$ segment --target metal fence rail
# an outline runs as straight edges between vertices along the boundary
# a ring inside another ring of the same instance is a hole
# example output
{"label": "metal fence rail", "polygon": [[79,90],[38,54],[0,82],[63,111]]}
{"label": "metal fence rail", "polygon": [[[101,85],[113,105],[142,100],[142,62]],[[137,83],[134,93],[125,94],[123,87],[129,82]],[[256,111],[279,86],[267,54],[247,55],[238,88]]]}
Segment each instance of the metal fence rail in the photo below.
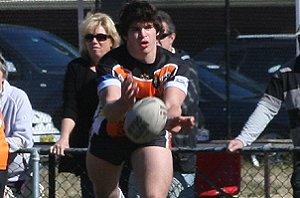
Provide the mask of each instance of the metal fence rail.
{"label": "metal fence rail", "polygon": [[[223,193],[223,197],[273,197],[292,197],[292,191],[290,183],[290,179],[292,172],[292,152],[300,152],[300,147],[294,147],[289,142],[272,143],[274,142],[262,143],[255,143],[253,146],[244,148],[241,153],[240,164],[240,181],[238,187],[239,191],[234,195]],[[66,173],[58,172],[58,157],[53,155],[49,154],[49,147],[37,147],[30,149],[25,149],[18,151],[18,154],[31,153],[31,160],[29,166],[33,173],[29,175],[32,180],[32,191],[30,197],[36,198],[41,197],[57,198],[62,197],[81,197],[80,178],[70,173]],[[227,153],[225,142],[200,143],[197,148],[193,149],[187,148],[174,148],[172,152],[184,152],[195,153],[199,157],[208,153],[212,154],[212,160],[217,159],[218,155]],[[195,190],[195,198],[200,195],[199,190],[201,186],[199,178],[206,174],[208,174],[197,167]],[[87,149],[71,148],[66,150],[66,154],[81,155],[85,153]],[[230,178],[232,174],[232,170],[229,165],[226,169],[219,167]],[[220,191],[221,196],[224,188],[221,186],[214,186],[214,181],[211,181],[214,188]],[[22,197],[29,197],[27,195]],[[126,183],[128,181],[122,181]]]}

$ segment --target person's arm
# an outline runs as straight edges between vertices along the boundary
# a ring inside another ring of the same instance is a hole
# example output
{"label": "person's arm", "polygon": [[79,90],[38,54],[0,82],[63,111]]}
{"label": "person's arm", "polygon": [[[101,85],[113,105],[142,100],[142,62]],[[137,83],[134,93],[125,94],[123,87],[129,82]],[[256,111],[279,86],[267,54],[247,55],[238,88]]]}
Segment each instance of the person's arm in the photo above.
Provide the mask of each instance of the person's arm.
{"label": "person's arm", "polygon": [[68,66],[67,70],[64,77],[63,99],[63,119],[65,118],[69,118],[73,120],[76,123],[78,116],[78,111],[79,113],[78,106],[78,102],[80,102],[77,98],[78,92],[78,88],[76,88],[81,86],[82,81],[80,77],[84,75],[81,64],[85,64],[80,62],[79,63],[79,59],[75,59],[75,60],[69,63]]}
{"label": "person's arm", "polygon": [[168,117],[171,118],[180,116],[182,114],[182,110],[181,107],[186,96],[186,94],[182,91],[179,89],[175,87],[170,87],[165,90],[164,100],[168,109]]}
{"label": "person's arm", "polygon": [[184,100],[186,96],[186,93],[180,89],[179,89],[175,87],[170,87],[165,90],[164,100],[168,109],[168,118],[166,126],[166,129],[173,132],[177,133],[186,129],[189,129],[195,126],[195,118],[192,116],[181,116],[182,112],[181,107]]}
{"label": "person's arm", "polygon": [[[64,77],[64,92],[63,97],[64,101],[63,106],[63,118],[61,124],[61,132],[59,140],[52,146],[50,147],[50,151],[51,153],[64,156],[64,151],[65,149],[70,147],[69,143],[69,139],[72,132],[76,124],[76,121],[78,116],[78,112],[77,91],[76,86],[79,82],[80,84],[77,73],[80,73],[80,69],[81,65],[78,64],[79,59],[74,60],[68,64],[68,67]],[[85,63],[80,63],[83,64]]]}
{"label": "person's arm", "polygon": [[69,139],[72,132],[75,126],[75,121],[70,118],[64,118],[62,121],[60,138],[59,139],[54,145],[50,147],[50,152],[55,154],[64,156],[65,155],[64,152],[65,149],[70,147],[69,144]]}
{"label": "person's arm", "polygon": [[280,106],[276,107],[270,105],[262,100],[258,103],[258,104],[256,108],[249,118],[245,125],[244,126],[241,132],[235,139],[230,141],[228,145],[228,150],[233,151],[243,148],[244,146],[251,145],[259,136],[268,124],[278,112],[280,107]]}
{"label": "person's arm", "polygon": [[[115,122],[116,122],[124,118],[125,115],[129,108],[135,103],[137,94],[138,94],[138,88],[137,84],[133,82],[133,80],[132,75],[128,75],[122,83],[118,85],[116,84],[109,86],[104,89],[100,91],[99,98],[100,103],[103,108],[103,112],[108,121]],[[116,79],[112,79],[115,81],[116,83]]]}
{"label": "person's arm", "polygon": [[5,120],[9,123],[5,123],[6,125],[10,124],[10,131],[9,135],[6,139],[10,146],[10,152],[14,152],[22,148],[29,148],[33,146],[33,138],[32,125],[33,113],[31,104],[28,97],[25,92],[21,91],[18,96],[19,97],[16,101],[16,108],[17,108],[15,116],[17,116],[13,119],[12,120],[13,116],[9,121]]}

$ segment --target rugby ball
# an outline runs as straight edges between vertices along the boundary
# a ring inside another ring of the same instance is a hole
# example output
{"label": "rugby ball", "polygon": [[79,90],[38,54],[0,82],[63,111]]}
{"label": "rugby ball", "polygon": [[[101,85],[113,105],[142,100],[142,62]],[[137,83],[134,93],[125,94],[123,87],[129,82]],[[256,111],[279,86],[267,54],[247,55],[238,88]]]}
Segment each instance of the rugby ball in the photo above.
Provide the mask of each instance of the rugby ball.
{"label": "rugby ball", "polygon": [[124,125],[124,129],[125,133],[131,141],[135,142],[140,144],[149,142],[160,135],[164,128],[167,120],[167,108],[164,102],[160,99],[156,97],[146,97],[136,102],[133,106],[127,113],[125,119]]}

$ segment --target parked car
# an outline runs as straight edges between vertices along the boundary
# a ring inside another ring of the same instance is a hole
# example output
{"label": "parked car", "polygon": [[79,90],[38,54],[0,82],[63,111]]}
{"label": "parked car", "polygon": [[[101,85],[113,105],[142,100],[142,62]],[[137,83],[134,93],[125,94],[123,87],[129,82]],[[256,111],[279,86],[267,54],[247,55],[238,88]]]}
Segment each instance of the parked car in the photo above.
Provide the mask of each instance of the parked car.
{"label": "parked car", "polygon": [[[227,133],[227,121],[226,117],[227,113],[226,94],[226,69],[222,66],[202,61],[195,61],[199,77],[201,93],[200,98],[199,105],[204,116],[205,127],[210,131],[210,140],[217,140],[230,138]],[[232,138],[239,134],[243,126],[255,108],[257,103],[262,96],[264,89],[261,84],[232,70],[230,72],[230,89],[231,109],[231,138]],[[287,114],[283,106],[278,114],[269,124],[264,131],[261,136],[276,138],[289,138],[289,132],[288,134],[289,126]]]}
{"label": "parked car", "polygon": [[[283,64],[295,57],[296,53],[296,38],[295,34],[265,34],[261,35],[239,35],[233,39],[230,40],[230,67],[234,70],[255,80],[264,85],[267,84],[271,74],[274,72]],[[225,41],[219,43],[196,54],[194,57],[195,60],[206,61],[218,65],[225,66],[226,60],[225,45]]]}
{"label": "parked car", "polygon": [[0,51],[6,59],[9,67],[9,75],[8,79],[11,84],[24,90],[28,95],[34,110],[33,129],[35,142],[56,141],[59,135],[59,131],[62,107],[62,102],[63,81],[64,75],[68,62],[79,56],[78,49],[71,45],[71,44],[49,32],[35,28],[5,24],[0,24]]}

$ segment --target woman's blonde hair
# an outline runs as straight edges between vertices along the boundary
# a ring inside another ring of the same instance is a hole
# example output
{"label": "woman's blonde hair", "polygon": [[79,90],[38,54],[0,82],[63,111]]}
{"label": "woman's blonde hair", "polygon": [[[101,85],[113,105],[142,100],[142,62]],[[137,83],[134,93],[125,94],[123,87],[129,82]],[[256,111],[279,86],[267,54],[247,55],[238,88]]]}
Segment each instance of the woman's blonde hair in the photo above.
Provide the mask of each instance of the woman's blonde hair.
{"label": "woman's blonde hair", "polygon": [[84,37],[92,32],[94,32],[94,30],[100,26],[101,26],[106,30],[107,34],[111,36],[112,44],[113,42],[112,48],[115,48],[119,46],[121,42],[121,39],[113,21],[109,15],[102,13],[98,12],[96,13],[88,13],[85,19],[82,23],[80,27],[81,38],[80,43],[81,41],[81,47],[80,52],[82,57],[89,58],[89,56],[86,44]]}

